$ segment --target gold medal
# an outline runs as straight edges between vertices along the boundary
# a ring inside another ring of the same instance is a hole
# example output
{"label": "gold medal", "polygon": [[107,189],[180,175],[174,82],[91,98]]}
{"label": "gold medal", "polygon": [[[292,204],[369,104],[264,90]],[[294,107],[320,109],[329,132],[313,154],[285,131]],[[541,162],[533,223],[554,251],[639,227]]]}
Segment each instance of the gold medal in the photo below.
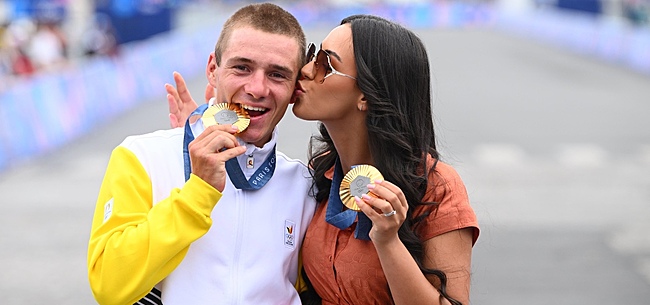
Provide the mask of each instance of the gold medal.
{"label": "gold medal", "polygon": [[374,182],[376,180],[382,180],[384,179],[381,173],[374,167],[370,165],[359,165],[350,170],[343,179],[341,183],[339,193],[342,203],[351,210],[360,211],[360,209],[357,205],[354,199],[355,196],[360,197],[364,194],[368,194],[371,196],[376,197],[377,196],[368,190],[367,185]]}
{"label": "gold medal", "polygon": [[219,125],[230,124],[238,127],[240,133],[243,131],[250,125],[250,119],[246,110],[233,103],[217,103],[209,107],[204,113],[202,117],[202,122],[206,128],[213,125]]}

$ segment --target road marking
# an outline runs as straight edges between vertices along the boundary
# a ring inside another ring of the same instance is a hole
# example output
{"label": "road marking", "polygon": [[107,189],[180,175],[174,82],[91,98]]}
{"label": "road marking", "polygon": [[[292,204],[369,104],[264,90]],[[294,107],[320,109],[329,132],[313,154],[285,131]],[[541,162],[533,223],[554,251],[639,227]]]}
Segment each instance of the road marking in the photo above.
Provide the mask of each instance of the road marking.
{"label": "road marking", "polygon": [[623,227],[615,231],[608,239],[607,244],[617,252],[627,256],[631,256],[637,266],[637,270],[650,285],[650,236],[646,233],[650,231],[650,224],[644,221],[627,224]]}
{"label": "road marking", "polygon": [[650,256],[638,259],[638,264],[639,270],[649,284],[650,284]]}
{"label": "road marking", "polygon": [[650,165],[650,144],[644,144],[646,145],[642,145],[640,149],[639,156],[640,161],[645,165]]}
{"label": "road marking", "polygon": [[602,147],[592,144],[569,144],[560,146],[557,155],[557,160],[563,165],[570,168],[587,168],[598,167],[604,165],[607,158],[608,154]]}
{"label": "road marking", "polygon": [[558,145],[543,151],[527,150],[522,146],[514,143],[496,143],[483,143],[475,145],[465,161],[489,168],[520,169],[541,163],[559,168],[564,168],[577,170],[602,168],[613,162],[643,168],[650,167],[650,144],[640,144],[631,152],[618,152],[608,150],[599,145],[591,143],[579,143]]}
{"label": "road marking", "polygon": [[521,166],[525,164],[526,158],[526,154],[522,148],[516,144],[500,143],[493,143],[491,144],[478,144],[475,150],[475,157],[477,162],[482,165],[491,167],[510,166]]}
{"label": "road marking", "polygon": [[650,255],[650,235],[646,234],[650,231],[650,223],[642,222],[637,222],[633,223],[627,224],[625,226],[615,231],[613,235],[609,239],[608,245],[619,252],[633,255],[646,254]]}

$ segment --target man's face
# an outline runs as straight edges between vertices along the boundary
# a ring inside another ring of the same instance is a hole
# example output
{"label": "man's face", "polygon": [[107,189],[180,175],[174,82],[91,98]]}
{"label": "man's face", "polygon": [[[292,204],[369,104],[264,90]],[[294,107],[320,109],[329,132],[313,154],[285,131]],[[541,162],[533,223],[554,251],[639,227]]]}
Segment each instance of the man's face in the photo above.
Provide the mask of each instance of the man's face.
{"label": "man's face", "polygon": [[224,50],[218,67],[213,55],[208,65],[207,74],[210,83],[217,89],[217,102],[235,103],[247,110],[250,116],[250,124],[246,130],[238,135],[243,140],[261,147],[271,139],[272,132],[283,116],[291,99],[299,69],[299,50],[298,41],[288,36],[268,33],[248,27],[241,27],[233,30],[228,43]]}

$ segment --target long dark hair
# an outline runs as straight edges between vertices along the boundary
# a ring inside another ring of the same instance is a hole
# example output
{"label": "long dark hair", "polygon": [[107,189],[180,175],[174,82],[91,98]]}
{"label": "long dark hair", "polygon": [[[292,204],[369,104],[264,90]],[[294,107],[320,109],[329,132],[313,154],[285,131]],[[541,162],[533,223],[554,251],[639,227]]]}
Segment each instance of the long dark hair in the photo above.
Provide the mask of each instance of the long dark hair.
{"label": "long dark hair", "polygon": [[[435,275],[441,282],[440,293],[454,305],[460,305],[460,302],[448,296],[446,292],[446,277],[443,271],[424,268],[422,262],[424,255],[423,243],[415,233],[414,228],[423,217],[413,218],[412,211],[419,205],[436,203],[422,202],[428,183],[428,173],[435,169],[426,167],[428,155],[437,161],[439,157],[436,147],[431,104],[431,85],[429,63],[425,46],[413,32],[397,24],[377,16],[365,15],[353,15],[342,20],[341,24],[351,24],[353,45],[357,71],[357,84],[366,98],[368,111],[366,123],[369,136],[369,146],[376,166],[385,178],[401,188],[409,204],[409,210],[405,221],[398,231],[399,237],[422,270],[425,275]],[[310,164],[313,168],[317,203],[328,199],[331,183],[324,175],[334,164],[339,155],[325,126],[320,122],[319,127],[320,135],[312,137],[310,148]]]}

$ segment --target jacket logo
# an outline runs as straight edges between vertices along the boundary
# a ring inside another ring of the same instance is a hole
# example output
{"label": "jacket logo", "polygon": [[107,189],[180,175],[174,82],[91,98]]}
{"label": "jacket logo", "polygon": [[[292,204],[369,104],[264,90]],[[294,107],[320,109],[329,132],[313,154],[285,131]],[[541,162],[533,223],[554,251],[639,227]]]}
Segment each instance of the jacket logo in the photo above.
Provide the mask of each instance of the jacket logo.
{"label": "jacket logo", "polygon": [[104,206],[104,213],[103,222],[106,222],[112,215],[113,210],[113,206],[114,198],[111,198],[109,201],[108,200]]}
{"label": "jacket logo", "polygon": [[285,220],[284,235],[284,243],[286,247],[291,249],[295,249],[296,245],[295,244],[296,237],[295,239],[295,232],[294,227],[295,229],[295,223],[289,220]]}

